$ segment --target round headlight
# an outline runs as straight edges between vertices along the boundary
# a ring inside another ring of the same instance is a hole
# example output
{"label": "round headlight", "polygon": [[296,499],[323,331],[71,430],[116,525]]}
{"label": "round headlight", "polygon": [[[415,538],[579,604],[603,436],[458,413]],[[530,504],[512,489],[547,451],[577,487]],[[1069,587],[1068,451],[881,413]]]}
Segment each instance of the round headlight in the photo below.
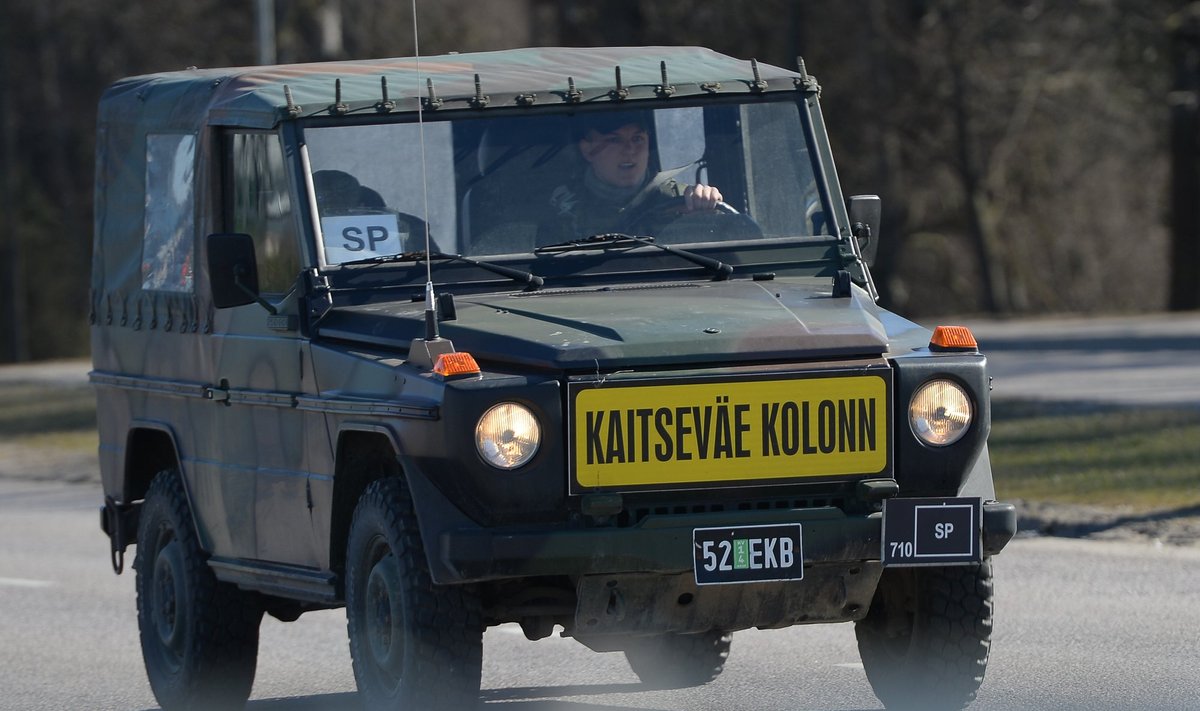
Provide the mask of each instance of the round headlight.
{"label": "round headlight", "polygon": [[932,446],[946,446],[958,441],[970,427],[973,417],[971,401],[962,387],[950,380],[933,380],[921,386],[913,396],[909,406],[909,423],[914,434],[925,443]]}
{"label": "round headlight", "polygon": [[528,408],[516,403],[502,403],[492,407],[480,418],[475,431],[475,442],[480,456],[492,466],[503,469],[514,469],[527,463],[536,453],[540,443],[540,427],[536,417]]}

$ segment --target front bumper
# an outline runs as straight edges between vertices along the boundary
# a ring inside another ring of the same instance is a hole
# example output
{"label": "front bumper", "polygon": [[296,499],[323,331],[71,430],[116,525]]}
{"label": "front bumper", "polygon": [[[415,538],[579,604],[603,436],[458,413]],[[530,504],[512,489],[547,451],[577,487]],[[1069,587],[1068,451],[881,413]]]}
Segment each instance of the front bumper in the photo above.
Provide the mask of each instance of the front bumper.
{"label": "front bumper", "polygon": [[[693,564],[692,539],[694,528],[800,523],[803,531],[803,559],[806,567],[881,561],[882,513],[851,517],[836,507],[810,509],[738,511],[648,517],[635,526],[624,528],[457,529],[442,532],[436,542],[441,571],[448,574],[438,583],[460,583],[540,576],[575,576],[601,574],[652,574],[673,575],[691,572]],[[1017,518],[1014,504],[991,502],[983,504],[982,531],[983,552],[986,557],[1000,552],[1016,532]]]}

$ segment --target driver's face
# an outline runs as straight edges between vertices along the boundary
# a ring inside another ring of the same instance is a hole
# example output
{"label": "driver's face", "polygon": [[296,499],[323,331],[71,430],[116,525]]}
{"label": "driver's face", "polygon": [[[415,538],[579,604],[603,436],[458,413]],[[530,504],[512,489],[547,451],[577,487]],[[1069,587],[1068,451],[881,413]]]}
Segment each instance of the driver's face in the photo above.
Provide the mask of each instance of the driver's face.
{"label": "driver's face", "polygon": [[635,187],[643,181],[647,170],[649,149],[649,137],[645,129],[636,124],[628,124],[608,133],[603,133],[593,130],[581,140],[579,145],[581,154],[590,164],[596,176],[608,184],[618,187]]}

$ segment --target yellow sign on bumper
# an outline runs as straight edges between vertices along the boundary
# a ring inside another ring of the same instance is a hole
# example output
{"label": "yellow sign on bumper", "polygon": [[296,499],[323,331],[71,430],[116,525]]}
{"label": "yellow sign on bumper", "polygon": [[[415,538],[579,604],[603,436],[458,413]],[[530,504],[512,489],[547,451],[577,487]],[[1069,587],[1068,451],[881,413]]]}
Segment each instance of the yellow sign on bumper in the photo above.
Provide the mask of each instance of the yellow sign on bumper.
{"label": "yellow sign on bumper", "polygon": [[735,481],[741,483],[784,479],[869,475],[887,471],[889,463],[890,370],[880,369],[714,380],[638,380],[573,383],[571,391],[573,489],[690,485]]}

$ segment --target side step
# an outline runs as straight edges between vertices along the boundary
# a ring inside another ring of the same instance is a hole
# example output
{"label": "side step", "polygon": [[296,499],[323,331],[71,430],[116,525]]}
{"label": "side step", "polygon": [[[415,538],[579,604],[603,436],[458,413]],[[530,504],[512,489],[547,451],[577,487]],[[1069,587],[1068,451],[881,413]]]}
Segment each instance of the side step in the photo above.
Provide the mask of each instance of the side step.
{"label": "side step", "polygon": [[333,572],[263,562],[213,557],[207,563],[220,581],[235,584],[239,587],[285,598],[328,605],[341,602],[337,594]]}

